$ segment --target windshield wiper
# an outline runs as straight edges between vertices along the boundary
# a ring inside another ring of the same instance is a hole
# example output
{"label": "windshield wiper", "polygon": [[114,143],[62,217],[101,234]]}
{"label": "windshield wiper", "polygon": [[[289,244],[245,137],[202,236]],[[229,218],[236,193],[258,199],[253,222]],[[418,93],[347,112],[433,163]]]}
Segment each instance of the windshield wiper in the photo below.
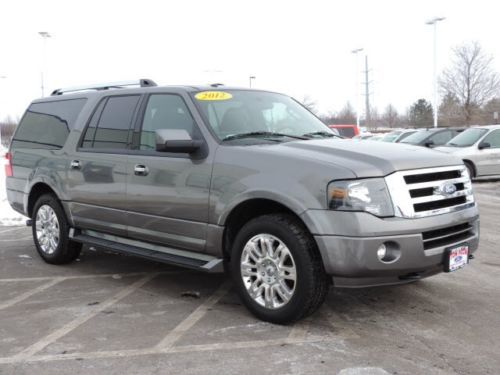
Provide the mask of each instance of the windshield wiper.
{"label": "windshield wiper", "polygon": [[315,131],[317,132],[312,132],[303,134],[302,136],[305,137],[313,137],[317,135],[321,136],[330,137],[335,137],[343,139],[344,138],[340,136],[333,133],[328,132],[324,131]]}
{"label": "windshield wiper", "polygon": [[264,131],[256,131],[252,132],[242,133],[237,134],[233,134],[229,135],[222,139],[222,141],[232,140],[236,139],[249,138],[258,136],[279,137],[287,137],[291,138],[304,140],[309,138],[307,138],[302,136],[298,136],[280,133],[276,132]]}

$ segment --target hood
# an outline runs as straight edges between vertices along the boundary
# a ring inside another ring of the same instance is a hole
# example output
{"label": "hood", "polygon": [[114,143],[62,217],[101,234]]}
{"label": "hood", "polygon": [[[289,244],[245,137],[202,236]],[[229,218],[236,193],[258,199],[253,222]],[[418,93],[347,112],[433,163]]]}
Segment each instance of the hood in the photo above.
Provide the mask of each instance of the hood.
{"label": "hood", "polygon": [[335,164],[350,170],[358,177],[369,177],[386,176],[396,171],[463,164],[461,160],[451,155],[447,155],[427,148],[405,144],[363,140],[364,141],[340,139],[322,139],[318,140],[301,141],[284,143],[271,147],[275,152],[284,153],[289,153],[291,157],[306,159],[314,159]]}

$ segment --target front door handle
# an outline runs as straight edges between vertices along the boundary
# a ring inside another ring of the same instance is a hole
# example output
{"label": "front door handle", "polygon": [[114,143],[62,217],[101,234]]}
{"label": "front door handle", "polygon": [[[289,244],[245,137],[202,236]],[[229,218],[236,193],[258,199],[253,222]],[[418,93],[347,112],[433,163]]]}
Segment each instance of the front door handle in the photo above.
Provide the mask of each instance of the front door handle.
{"label": "front door handle", "polygon": [[134,174],[138,176],[146,176],[149,174],[149,170],[147,166],[138,164],[139,165],[135,165],[134,170]]}
{"label": "front door handle", "polygon": [[71,169],[78,170],[82,169],[81,168],[81,162],[78,160],[74,160],[72,161],[71,161],[70,165]]}

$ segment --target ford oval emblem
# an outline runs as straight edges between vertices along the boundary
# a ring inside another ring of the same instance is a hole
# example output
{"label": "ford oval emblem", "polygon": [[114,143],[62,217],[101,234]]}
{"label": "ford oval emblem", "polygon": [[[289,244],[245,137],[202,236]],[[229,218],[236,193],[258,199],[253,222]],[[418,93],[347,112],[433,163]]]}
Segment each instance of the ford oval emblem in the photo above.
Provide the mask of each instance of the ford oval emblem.
{"label": "ford oval emblem", "polygon": [[452,183],[445,183],[435,188],[435,193],[448,196],[454,194],[457,190],[456,185]]}

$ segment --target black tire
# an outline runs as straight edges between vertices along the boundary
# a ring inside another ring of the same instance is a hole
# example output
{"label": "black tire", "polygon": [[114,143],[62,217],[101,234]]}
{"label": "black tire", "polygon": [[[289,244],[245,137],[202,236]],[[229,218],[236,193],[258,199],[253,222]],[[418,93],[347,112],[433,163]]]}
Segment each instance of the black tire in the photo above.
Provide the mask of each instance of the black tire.
{"label": "black tire", "polygon": [[[262,320],[278,324],[288,324],[303,318],[315,312],[323,303],[328,293],[330,282],[325,272],[321,258],[315,242],[306,228],[296,219],[290,215],[282,214],[271,214],[258,217],[253,219],[243,226],[237,235],[232,246],[231,259],[231,274],[237,290],[245,306],[257,317]],[[251,297],[242,278],[241,265],[243,250],[248,241],[259,234],[267,234],[275,237],[284,243],[292,255],[296,270],[295,290],[292,296],[284,306],[273,309],[263,306]]]}
{"label": "black tire", "polygon": [[[45,262],[56,265],[69,263],[75,260],[79,255],[82,248],[82,244],[70,240],[68,234],[70,228],[63,209],[57,198],[51,194],[46,194],[39,197],[34,206],[32,217],[32,232],[35,245],[39,254]],[[57,246],[53,252],[49,253],[43,250],[42,246],[37,236],[37,214],[42,206],[49,206],[55,214],[57,218],[59,230],[58,231],[59,234]]]}

